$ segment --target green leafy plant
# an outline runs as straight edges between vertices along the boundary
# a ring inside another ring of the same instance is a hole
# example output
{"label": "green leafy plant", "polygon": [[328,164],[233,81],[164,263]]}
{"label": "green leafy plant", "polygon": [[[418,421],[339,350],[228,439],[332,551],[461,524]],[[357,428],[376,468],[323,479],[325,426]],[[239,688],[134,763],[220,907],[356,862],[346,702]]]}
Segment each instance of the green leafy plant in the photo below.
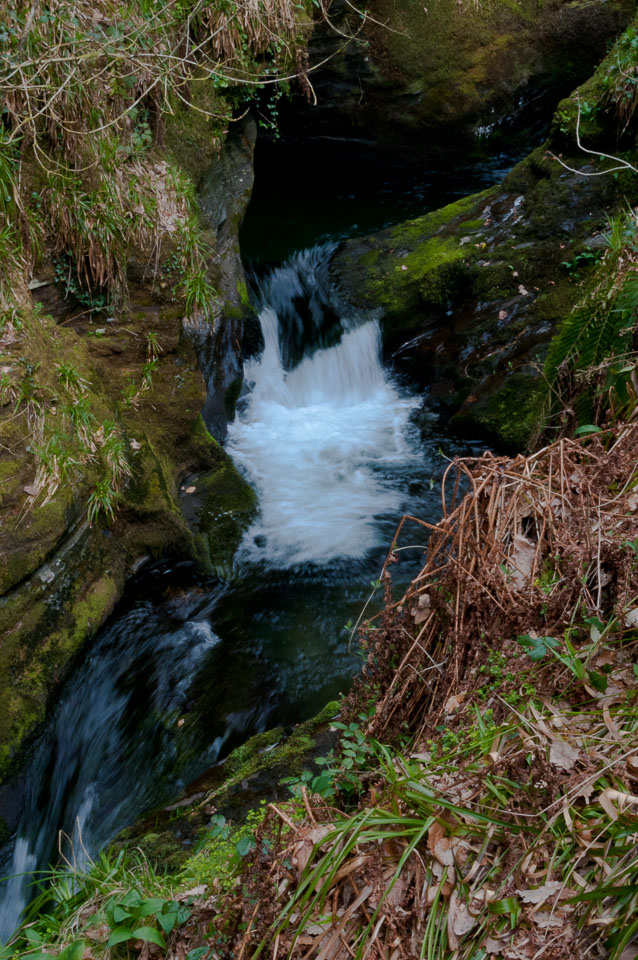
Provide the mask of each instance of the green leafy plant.
{"label": "green leafy plant", "polygon": [[585,250],[576,255],[571,261],[562,261],[562,265],[566,268],[570,275],[571,279],[576,280],[581,280],[581,275],[580,269],[584,266],[591,266],[597,264],[602,258],[604,252],[597,250]]}
{"label": "green leafy plant", "polygon": [[166,947],[165,936],[171,932],[178,921],[183,923],[191,914],[176,902],[157,897],[143,897],[135,890],[131,890],[121,897],[114,897],[108,900],[101,911],[94,919],[94,925],[105,920],[110,930],[106,947],[112,947],[118,944],[138,940],[153,943],[162,948]]}
{"label": "green leafy plant", "polygon": [[[360,724],[353,722],[347,725],[335,720],[331,726],[340,732],[340,747],[338,756],[332,751],[328,756],[315,758],[316,765],[326,767],[319,775],[306,770],[297,776],[283,778],[281,782],[286,785],[294,796],[300,796],[302,787],[327,799],[334,797],[339,793],[346,795],[358,794],[361,789],[361,776],[375,755],[375,745],[370,743]],[[362,724],[369,720],[370,714],[362,713],[359,718]]]}
{"label": "green leafy plant", "polygon": [[544,658],[546,654],[556,649],[560,646],[560,642],[554,637],[538,637],[527,634],[516,637],[517,642],[525,648],[532,660],[538,661]]}
{"label": "green leafy plant", "polygon": [[108,520],[113,520],[115,515],[115,506],[116,492],[111,483],[110,478],[103,477],[99,480],[89,497],[87,505],[87,518],[90,524],[94,524],[102,513]]}

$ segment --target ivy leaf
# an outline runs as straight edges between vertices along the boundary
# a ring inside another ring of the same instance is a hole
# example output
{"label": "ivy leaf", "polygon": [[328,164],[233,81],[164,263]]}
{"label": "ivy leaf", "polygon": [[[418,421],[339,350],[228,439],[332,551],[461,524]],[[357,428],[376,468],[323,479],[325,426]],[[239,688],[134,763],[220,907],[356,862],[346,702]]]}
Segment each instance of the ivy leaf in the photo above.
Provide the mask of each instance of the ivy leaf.
{"label": "ivy leaf", "polygon": [[236,850],[240,857],[244,857],[251,853],[256,848],[256,842],[252,836],[248,836],[240,839],[236,845]]}
{"label": "ivy leaf", "polygon": [[313,792],[324,796],[329,791],[334,793],[332,778],[329,772],[325,772],[316,777],[313,781],[312,786]]}
{"label": "ivy leaf", "polygon": [[189,951],[186,955],[185,960],[200,960],[209,953],[210,947],[205,946],[203,947],[197,947]]}
{"label": "ivy leaf", "polygon": [[517,642],[527,650],[529,655],[532,660],[537,661],[541,660],[549,650],[555,649],[559,646],[559,642],[556,638],[549,636],[537,637],[527,634],[516,637]]}

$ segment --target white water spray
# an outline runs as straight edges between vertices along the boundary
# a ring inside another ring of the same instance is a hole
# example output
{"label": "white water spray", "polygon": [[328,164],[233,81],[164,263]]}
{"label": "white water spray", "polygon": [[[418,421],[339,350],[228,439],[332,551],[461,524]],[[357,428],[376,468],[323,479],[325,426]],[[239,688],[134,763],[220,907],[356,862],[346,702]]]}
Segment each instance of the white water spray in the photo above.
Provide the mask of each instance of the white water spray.
{"label": "white water spray", "polygon": [[228,451],[258,488],[262,514],[246,534],[241,551],[245,559],[263,561],[279,568],[308,563],[323,563],[336,558],[360,558],[379,543],[378,517],[401,512],[403,497],[388,475],[389,469],[410,459],[412,455],[406,436],[408,418],[417,401],[402,395],[384,372],[380,360],[380,330],[375,320],[359,324],[342,320],[344,331],[338,344],[314,351],[289,372],[284,368],[280,319],[294,311],[294,298],[311,289],[312,319],[317,325],[317,308],[322,292],[317,270],[326,252],[320,249],[299,255],[271,274],[262,288],[263,308],[259,316],[264,339],[262,357],[246,364],[245,379],[253,387],[244,410],[229,428]]}

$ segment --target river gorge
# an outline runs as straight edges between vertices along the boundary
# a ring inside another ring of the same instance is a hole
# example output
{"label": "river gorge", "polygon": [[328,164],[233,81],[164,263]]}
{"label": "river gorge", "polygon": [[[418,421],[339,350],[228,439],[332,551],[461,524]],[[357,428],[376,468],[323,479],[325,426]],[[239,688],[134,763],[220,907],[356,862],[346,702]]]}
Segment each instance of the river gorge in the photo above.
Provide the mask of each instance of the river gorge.
{"label": "river gorge", "polygon": [[[120,430],[130,463],[118,480],[121,514],[84,513],[89,489],[84,479],[59,483],[43,504],[54,518],[40,529],[33,505],[46,488],[33,486],[29,445],[8,502],[12,521],[0,625],[6,632],[7,719],[0,785],[0,944],[10,941],[34,892],[34,877],[61,857],[82,866],[153,811],[171,812],[210,768],[223,772],[226,757],[257,734],[281,727],[286,735],[345,694],[362,665],[356,625],[382,606],[381,568],[391,547],[396,551],[391,580],[400,593],[420,569],[427,533],[407,526],[398,547],[392,540],[404,512],[434,524],[441,518],[441,476],[453,457],[525,450],[540,417],[541,367],[558,320],[578,301],[578,259],[597,259],[608,211],[624,205],[628,179],[585,182],[552,156],[582,157],[562,125],[576,101],[561,100],[590,75],[603,50],[628,22],[628,11],[618,2],[598,38],[589,37],[582,63],[565,59],[571,33],[554,42],[545,25],[517,47],[498,29],[478,44],[482,55],[502,70],[491,88],[478,57],[463,84],[444,73],[416,79],[411,61],[399,68],[377,36],[354,55],[324,25],[312,35],[309,63],[317,63],[317,114],[307,93],[282,102],[278,131],[268,90],[243,109],[228,108],[235,126],[205,164],[197,155],[198,133],[166,141],[199,186],[195,201],[211,255],[203,273],[218,297],[213,323],[178,293],[180,245],[149,280],[149,253],[129,257],[129,304],[118,313],[71,286],[71,260],[44,256],[28,286],[58,338],[54,363],[40,343],[25,377],[74,357],[85,374],[70,396],[68,417],[92,389],[105,427],[82,464],[99,461],[112,422]],[[51,389],[52,418],[67,408]],[[166,162],[159,159],[150,180],[166,175]],[[181,833],[177,841],[188,853],[194,841]],[[178,213],[164,213],[170,236]],[[576,18],[559,4],[552,15]]]}

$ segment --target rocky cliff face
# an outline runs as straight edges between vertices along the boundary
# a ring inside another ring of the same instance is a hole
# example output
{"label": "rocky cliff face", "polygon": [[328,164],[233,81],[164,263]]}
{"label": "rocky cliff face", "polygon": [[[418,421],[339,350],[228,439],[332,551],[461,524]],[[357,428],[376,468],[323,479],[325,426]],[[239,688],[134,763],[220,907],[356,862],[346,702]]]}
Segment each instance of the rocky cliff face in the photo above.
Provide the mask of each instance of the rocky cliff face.
{"label": "rocky cliff face", "polygon": [[214,332],[207,326],[200,325],[194,335],[199,343],[199,350],[207,386],[207,396],[202,413],[209,428],[219,440],[225,437],[227,420],[234,416],[234,406],[242,383],[242,349],[244,321],[251,313],[239,243],[239,232],[251,195],[254,179],[253,158],[258,126],[252,116],[248,115],[231,127],[222,152],[202,175],[199,190],[199,203],[203,218],[215,233],[216,241],[217,289],[220,295],[221,307],[219,321]]}
{"label": "rocky cliff face", "polygon": [[[501,184],[442,209],[368,237],[345,242],[332,261],[332,276],[345,297],[354,304],[381,312],[387,357],[421,381],[434,403],[458,428],[513,450],[521,450],[535,432],[545,391],[541,372],[549,343],[559,323],[587,293],[591,268],[604,254],[609,216],[638,199],[638,187],[634,172],[600,175],[611,163],[583,152],[575,141],[577,103],[588,103],[591,116],[583,128],[585,142],[612,153],[619,147],[619,128],[607,99],[608,75],[614,52],[586,85],[559,105],[548,141],[516,166]],[[623,149],[632,148],[635,131],[625,128]]]}
{"label": "rocky cliff face", "polygon": [[[89,521],[86,510],[91,487],[88,477],[68,471],[49,500],[33,486],[37,468],[33,443],[24,445],[24,433],[39,435],[37,396],[23,415],[13,416],[8,401],[1,410],[3,431],[0,549],[0,691],[5,706],[0,724],[0,779],[11,776],[23,745],[44,717],[47,700],[63,676],[72,657],[108,617],[122,591],[125,579],[145,562],[167,555],[193,559],[207,570],[231,560],[243,526],[255,509],[254,495],[208,429],[222,435],[229,409],[228,393],[240,375],[241,322],[248,303],[236,232],[250,196],[255,124],[243,123],[202,177],[201,211],[216,251],[209,273],[219,294],[219,313],[211,319],[185,323],[183,299],[175,296],[168,267],[165,280],[148,278],[148,257],[141,251],[128,261],[128,308],[117,318],[87,308],[61,280],[53,261],[45,258],[37,266],[30,290],[23,289],[26,323],[13,332],[23,356],[23,365],[42,396],[57,393],[46,413],[48,438],[57,418],[86,407],[88,442],[100,456],[106,430],[115,429],[128,476],[119,494],[114,520],[104,513]],[[70,392],[60,379],[66,364],[78,380],[76,393]]]}
{"label": "rocky cliff face", "polygon": [[[422,0],[375,0],[366,6],[368,14],[362,26],[351,5],[338,0],[330,6],[330,17],[341,33],[324,24],[317,26],[309,44],[313,97],[309,102],[299,95],[281,109],[281,133],[289,140],[311,142],[314,150],[346,138],[366,163],[375,153],[378,163],[421,165],[449,155],[458,163],[459,152],[474,153],[490,138],[503,140],[522,127],[536,128],[544,123],[550,104],[585,80],[633,15],[634,5],[626,0],[597,0],[593,3],[572,3],[556,0],[541,6],[533,0],[501,0],[489,5],[443,0],[423,4]],[[343,40],[350,33],[356,37],[352,43]]]}

